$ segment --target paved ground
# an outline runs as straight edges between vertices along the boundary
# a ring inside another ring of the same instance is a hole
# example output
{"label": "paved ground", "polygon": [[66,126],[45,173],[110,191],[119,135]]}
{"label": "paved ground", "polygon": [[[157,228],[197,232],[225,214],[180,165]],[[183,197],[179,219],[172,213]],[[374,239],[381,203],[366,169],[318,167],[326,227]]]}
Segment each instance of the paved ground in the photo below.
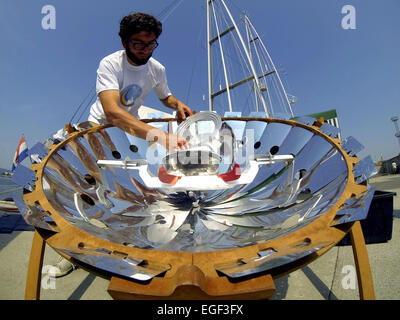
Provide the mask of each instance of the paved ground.
{"label": "paved ground", "polygon": [[[313,300],[359,300],[357,281],[351,278],[352,272],[355,272],[353,255],[351,246],[336,246],[309,265],[301,269],[275,281],[276,292],[272,299],[279,300],[300,300],[304,299]],[[372,244],[367,245],[374,282],[376,298],[382,300],[400,299],[400,274],[399,269],[400,259],[400,175],[377,176],[369,181],[378,190],[396,192],[394,199],[393,239],[386,243]],[[19,300],[24,299],[25,284],[29,255],[33,233],[28,231],[5,234],[0,234],[0,300]],[[41,289],[41,300],[95,300],[108,300],[112,298],[107,294],[108,281],[88,273],[81,268],[66,276],[56,280],[55,289]],[[43,265],[48,265],[54,263],[58,256],[51,248],[47,247]]]}

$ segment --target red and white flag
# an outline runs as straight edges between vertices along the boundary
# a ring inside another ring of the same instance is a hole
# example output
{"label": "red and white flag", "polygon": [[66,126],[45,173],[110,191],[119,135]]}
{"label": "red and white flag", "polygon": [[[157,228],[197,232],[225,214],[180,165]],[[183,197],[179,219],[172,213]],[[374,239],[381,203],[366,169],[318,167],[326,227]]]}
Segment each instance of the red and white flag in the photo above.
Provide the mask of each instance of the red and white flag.
{"label": "red and white flag", "polygon": [[28,150],[27,145],[25,141],[24,136],[22,136],[19,142],[14,158],[12,166],[12,171],[14,171],[19,163],[23,161],[28,155]]}

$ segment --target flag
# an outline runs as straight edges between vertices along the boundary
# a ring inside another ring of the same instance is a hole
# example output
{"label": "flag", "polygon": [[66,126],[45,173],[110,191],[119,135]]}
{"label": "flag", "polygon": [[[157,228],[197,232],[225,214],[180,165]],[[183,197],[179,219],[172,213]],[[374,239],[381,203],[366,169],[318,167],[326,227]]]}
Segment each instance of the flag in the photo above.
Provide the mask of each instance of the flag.
{"label": "flag", "polygon": [[22,136],[19,142],[14,158],[12,166],[12,171],[14,171],[19,163],[23,161],[28,155],[28,149],[25,141],[24,136]]}

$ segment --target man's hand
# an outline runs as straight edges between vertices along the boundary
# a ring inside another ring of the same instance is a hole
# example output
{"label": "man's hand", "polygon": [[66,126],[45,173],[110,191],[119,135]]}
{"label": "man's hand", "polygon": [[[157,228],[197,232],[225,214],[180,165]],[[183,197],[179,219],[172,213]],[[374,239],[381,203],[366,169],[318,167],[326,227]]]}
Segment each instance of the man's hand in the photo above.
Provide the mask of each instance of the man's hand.
{"label": "man's hand", "polygon": [[162,139],[158,141],[157,142],[164,146],[167,150],[169,152],[175,152],[179,150],[189,149],[190,145],[189,141],[186,140],[180,136],[172,134],[165,133],[165,135],[163,135]]}
{"label": "man's hand", "polygon": [[169,134],[168,137],[169,139],[167,147],[167,150],[171,151],[175,151],[187,149],[191,146],[190,145],[189,141],[186,140],[180,136],[172,134]]}
{"label": "man's hand", "polygon": [[177,109],[176,118],[178,122],[179,123],[185,120],[187,116],[189,116],[193,115],[193,111],[186,105],[184,103],[180,102]]}
{"label": "man's hand", "polygon": [[177,99],[172,95],[170,95],[165,99],[161,100],[164,105],[169,108],[173,109],[177,111],[176,116],[178,123],[186,119],[187,116],[189,116],[193,115],[193,111],[186,105],[181,101]]}

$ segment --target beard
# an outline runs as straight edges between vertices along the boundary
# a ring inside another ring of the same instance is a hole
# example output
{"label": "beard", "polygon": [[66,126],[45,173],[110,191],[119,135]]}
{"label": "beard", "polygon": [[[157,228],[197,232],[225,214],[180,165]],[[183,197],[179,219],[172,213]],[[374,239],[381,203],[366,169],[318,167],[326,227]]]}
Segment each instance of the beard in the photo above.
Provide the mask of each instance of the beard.
{"label": "beard", "polygon": [[135,54],[130,51],[128,47],[127,47],[125,51],[126,51],[127,57],[136,65],[140,66],[146,64],[151,57],[152,55],[152,53],[150,53],[148,57],[143,59],[138,58]]}

